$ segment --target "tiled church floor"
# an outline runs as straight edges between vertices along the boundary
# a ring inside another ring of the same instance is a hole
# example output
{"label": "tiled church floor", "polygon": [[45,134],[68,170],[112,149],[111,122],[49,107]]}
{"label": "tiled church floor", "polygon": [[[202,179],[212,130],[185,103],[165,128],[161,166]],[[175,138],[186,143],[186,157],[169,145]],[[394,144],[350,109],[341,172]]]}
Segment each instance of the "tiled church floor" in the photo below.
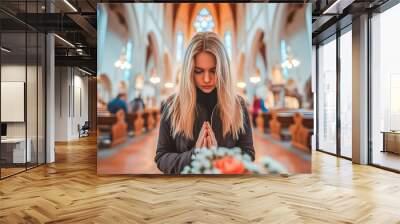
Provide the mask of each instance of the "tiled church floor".
{"label": "tiled church floor", "polygon": [[158,130],[153,130],[142,136],[137,137],[137,139],[131,139],[129,143],[119,148],[116,152],[112,153],[104,158],[100,158],[103,156],[98,156],[98,160],[97,165],[98,174],[162,174],[158,169],[154,160],[158,134]]}
{"label": "tiled church floor", "polygon": [[[111,150],[108,152],[102,151],[98,153],[98,163],[97,161],[98,174],[158,174],[162,173],[158,169],[154,161],[155,152],[157,141],[158,129],[155,129],[142,136],[132,139],[127,143],[117,149]],[[310,154],[290,147],[289,143],[281,144],[283,143],[273,140],[267,136],[255,131],[253,134],[254,145],[256,152],[256,162],[259,161],[262,156],[267,156],[271,157],[285,166],[290,173],[308,173],[311,169]]]}

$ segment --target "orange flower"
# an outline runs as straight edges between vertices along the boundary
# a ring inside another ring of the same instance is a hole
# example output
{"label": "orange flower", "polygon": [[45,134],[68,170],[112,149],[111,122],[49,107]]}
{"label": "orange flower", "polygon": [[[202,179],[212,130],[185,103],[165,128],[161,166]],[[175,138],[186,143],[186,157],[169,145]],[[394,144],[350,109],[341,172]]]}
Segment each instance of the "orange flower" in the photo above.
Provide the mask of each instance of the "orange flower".
{"label": "orange flower", "polygon": [[222,174],[243,174],[245,171],[244,164],[240,161],[236,160],[235,158],[231,156],[228,156],[221,159],[219,159],[213,162],[213,166],[221,171]]}

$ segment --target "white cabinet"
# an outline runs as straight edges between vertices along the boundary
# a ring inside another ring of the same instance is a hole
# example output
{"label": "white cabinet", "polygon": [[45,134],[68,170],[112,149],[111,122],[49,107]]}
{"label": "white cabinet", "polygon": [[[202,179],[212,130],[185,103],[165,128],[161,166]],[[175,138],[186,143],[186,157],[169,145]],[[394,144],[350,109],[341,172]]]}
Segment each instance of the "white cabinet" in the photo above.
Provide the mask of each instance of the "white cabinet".
{"label": "white cabinet", "polygon": [[[31,162],[32,160],[32,155],[31,150],[32,142],[30,138],[27,138],[26,143],[25,142],[25,138],[9,138],[5,139],[2,139],[1,142],[2,145],[7,145],[7,147],[12,147],[12,162],[15,163],[20,163]],[[25,152],[25,145],[27,142],[27,147]]]}

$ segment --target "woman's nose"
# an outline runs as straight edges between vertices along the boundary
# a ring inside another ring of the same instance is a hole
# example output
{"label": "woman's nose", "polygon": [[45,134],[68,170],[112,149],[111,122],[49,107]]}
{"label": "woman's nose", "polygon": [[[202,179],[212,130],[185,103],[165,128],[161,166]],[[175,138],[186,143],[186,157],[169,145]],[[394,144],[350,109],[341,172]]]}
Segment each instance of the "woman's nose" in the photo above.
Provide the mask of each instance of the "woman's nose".
{"label": "woman's nose", "polygon": [[204,82],[206,83],[210,82],[210,76],[208,72],[205,72],[204,77]]}

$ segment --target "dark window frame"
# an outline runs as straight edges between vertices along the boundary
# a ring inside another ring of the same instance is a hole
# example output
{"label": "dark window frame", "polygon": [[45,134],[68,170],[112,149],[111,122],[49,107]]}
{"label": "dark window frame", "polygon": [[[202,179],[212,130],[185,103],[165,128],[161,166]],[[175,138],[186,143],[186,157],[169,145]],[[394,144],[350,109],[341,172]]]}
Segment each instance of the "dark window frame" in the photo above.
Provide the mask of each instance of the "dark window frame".
{"label": "dark window frame", "polygon": [[[47,33],[43,32],[32,27],[25,23],[24,25],[25,29],[23,30],[12,32],[21,35],[25,35],[25,79],[24,92],[25,100],[24,98],[25,140],[25,169],[11,174],[6,176],[3,176],[1,165],[0,168],[0,180],[2,180],[34,168],[38,167],[47,163],[47,150],[46,152],[47,144],[47,93]],[[36,143],[37,141],[36,150],[36,162],[34,163],[30,162],[28,168],[27,155],[27,148],[28,146],[27,141],[28,137],[27,128],[28,124],[27,99],[27,89],[28,73],[27,69],[28,63],[28,33],[31,34],[36,35],[36,104]],[[40,52],[43,61],[42,65],[44,66],[42,70],[42,84],[44,84],[44,90],[41,97],[43,97],[42,106],[44,116],[41,116],[44,127],[43,134],[44,132],[43,141],[44,145],[42,150],[43,154],[41,156],[44,161],[41,164],[39,161],[39,68],[38,70],[39,62],[39,36],[41,36],[40,40],[43,45]],[[0,47],[2,44],[2,33],[11,33],[0,29]],[[2,53],[0,53],[0,83],[1,81]],[[35,3],[37,3],[36,7],[36,11],[39,12],[39,8],[38,4],[46,1],[42,1],[36,0]],[[25,4],[25,11],[27,12],[27,1],[20,1]],[[1,84],[0,86],[0,100],[1,98]],[[1,157],[1,145],[0,143],[0,159]],[[0,7],[1,12],[7,12],[2,9]],[[0,124],[1,122],[1,114],[0,116]],[[12,18],[17,20],[17,18]],[[25,13],[25,17],[27,14]],[[46,11],[47,13],[47,6]],[[1,111],[1,104],[0,109]]]}

